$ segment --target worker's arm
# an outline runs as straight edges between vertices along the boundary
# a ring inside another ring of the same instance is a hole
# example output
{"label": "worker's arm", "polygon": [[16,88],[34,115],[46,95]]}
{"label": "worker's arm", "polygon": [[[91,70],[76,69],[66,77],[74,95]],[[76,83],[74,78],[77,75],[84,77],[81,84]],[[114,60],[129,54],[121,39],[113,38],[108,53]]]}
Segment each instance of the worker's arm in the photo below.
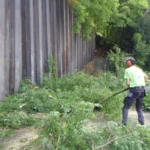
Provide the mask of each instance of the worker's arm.
{"label": "worker's arm", "polygon": [[148,76],[146,74],[144,77],[145,81],[148,81]]}
{"label": "worker's arm", "polygon": [[130,80],[128,70],[126,69],[125,71],[124,78],[127,86],[129,87],[130,85]]}
{"label": "worker's arm", "polygon": [[130,80],[128,79],[126,79],[126,84],[129,88],[130,82]]}

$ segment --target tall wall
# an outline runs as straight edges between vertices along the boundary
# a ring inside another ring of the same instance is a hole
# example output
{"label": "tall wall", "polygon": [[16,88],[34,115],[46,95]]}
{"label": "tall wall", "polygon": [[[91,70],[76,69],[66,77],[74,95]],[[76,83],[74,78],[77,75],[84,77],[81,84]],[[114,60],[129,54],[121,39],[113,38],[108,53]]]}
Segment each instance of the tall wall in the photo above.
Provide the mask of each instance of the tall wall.
{"label": "tall wall", "polygon": [[94,55],[95,43],[95,37],[90,41],[83,41],[80,34],[74,34],[72,29],[73,23],[73,14],[71,6],[70,7],[67,0],[0,0],[0,99],[4,98],[6,94],[9,94],[17,91],[21,80],[28,78],[33,82],[40,84],[43,73],[47,71],[47,61],[51,53],[56,61],[57,74],[60,78],[64,74],[68,73],[72,73],[75,69],[79,70],[83,69],[84,65],[88,63],[92,59]]}

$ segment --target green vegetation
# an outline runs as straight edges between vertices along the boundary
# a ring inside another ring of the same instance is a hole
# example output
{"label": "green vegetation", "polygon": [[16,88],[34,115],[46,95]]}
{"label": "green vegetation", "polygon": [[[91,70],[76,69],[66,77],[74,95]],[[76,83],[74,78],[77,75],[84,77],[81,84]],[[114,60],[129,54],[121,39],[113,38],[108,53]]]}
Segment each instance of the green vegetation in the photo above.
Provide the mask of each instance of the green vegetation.
{"label": "green vegetation", "polygon": [[[135,57],[139,66],[145,68],[143,69],[150,70],[150,60],[149,62],[150,54],[150,17],[149,0],[108,0],[110,1],[102,0],[69,0],[71,5],[73,6],[74,14],[75,17],[74,22],[74,33],[82,33],[83,40],[88,40],[92,38],[96,34],[98,42],[103,49],[107,52],[110,52],[114,46],[119,48],[121,53],[125,52],[130,54],[130,55]],[[118,70],[117,63],[114,69]],[[112,52],[116,53],[119,51],[114,51]]]}
{"label": "green vegetation", "polygon": [[116,46],[115,47],[114,45],[113,50],[110,50],[107,56],[110,63],[109,70],[111,70],[117,73],[115,74],[117,75],[121,74],[124,72],[125,64],[126,63],[124,63],[126,59],[129,54],[128,54],[124,52],[122,52],[120,48]]}
{"label": "green vegetation", "polygon": [[[124,67],[124,63],[126,56],[133,55],[139,65],[148,69],[150,53],[149,37],[150,30],[149,26],[150,22],[148,4],[147,0],[109,0],[109,2],[105,0],[69,0],[73,7],[75,16],[74,29],[75,33],[79,33],[81,32],[84,39],[90,39],[95,33],[100,36],[103,42],[101,42],[106,48],[110,65],[109,71],[93,75],[93,76],[80,72],[76,72],[72,75],[67,74],[60,78],[56,78],[55,60],[50,56],[48,63],[48,69],[49,73],[44,75],[42,85],[40,86],[33,84],[28,80],[23,81],[20,86],[19,92],[7,97],[4,101],[0,103],[0,139],[4,139],[5,137],[12,136],[14,130],[26,127],[33,127],[38,130],[39,137],[26,146],[23,147],[24,150],[34,149],[47,150],[125,150],[149,150],[150,146],[150,126],[131,125],[125,126],[120,125],[124,95],[127,93],[122,93],[104,102],[102,105],[97,105],[106,97],[116,91],[125,87],[123,79]],[[97,117],[95,109],[98,106],[98,112],[105,117],[105,119],[108,123],[102,126],[97,127],[94,131],[83,127],[93,118]],[[143,106],[144,110],[149,111],[150,109],[150,92],[148,92]],[[37,115],[42,114],[41,117]]]}
{"label": "green vegetation", "polygon": [[83,34],[83,38],[88,39],[90,38],[92,32],[94,31],[98,34],[103,36],[108,36],[110,30],[115,29],[113,28],[121,27],[123,28],[127,26],[136,27],[137,23],[137,20],[143,16],[144,12],[144,10],[148,8],[148,1],[146,0],[135,0],[137,1],[129,0],[110,0],[109,2],[105,0],[70,0],[70,3],[73,5],[75,17],[74,31],[79,34],[81,30]]}
{"label": "green vegetation", "polygon": [[134,56],[137,60],[137,64],[138,64],[143,67],[144,67],[145,64],[148,59],[148,58],[150,55],[150,45],[145,43],[147,42],[142,39],[142,35],[138,33],[137,33],[135,34],[133,40],[134,38],[135,45],[133,54]]}
{"label": "green vegetation", "polygon": [[[96,116],[94,109],[95,107],[102,99],[115,91],[124,87],[122,77],[123,73],[118,76],[110,72],[107,72],[99,74],[95,74],[95,76],[91,76],[82,72],[75,72],[74,75],[66,75],[61,78],[56,78],[54,86],[53,83],[53,78],[44,77],[42,86],[40,87],[35,84],[31,84],[30,80],[24,80],[21,85],[18,93],[7,97],[4,101],[0,103],[0,125],[3,132],[0,134],[0,138],[4,138],[13,134],[13,130],[29,126],[39,129],[39,138],[33,141],[22,149],[26,150],[34,148],[43,150],[52,149],[52,150],[56,149],[61,150],[67,149],[78,150],[76,149],[84,150],[88,150],[108,149],[113,150],[118,149],[137,150],[135,149],[147,150],[149,147],[149,134],[150,128],[147,126],[142,127],[137,125],[136,127],[130,126],[126,127],[119,125],[121,118],[121,110],[123,103],[124,93],[118,95],[107,101],[101,106],[97,110],[105,115],[105,119],[109,122],[104,126],[100,126],[96,129],[94,131],[83,128],[84,124]],[[38,113],[43,114],[44,117],[35,117]]]}

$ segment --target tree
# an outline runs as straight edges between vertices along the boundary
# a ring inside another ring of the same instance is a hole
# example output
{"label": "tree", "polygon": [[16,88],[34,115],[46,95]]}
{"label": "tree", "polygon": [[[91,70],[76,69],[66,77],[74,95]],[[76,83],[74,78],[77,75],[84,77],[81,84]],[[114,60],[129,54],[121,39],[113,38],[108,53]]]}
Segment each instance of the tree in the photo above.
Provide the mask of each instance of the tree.
{"label": "tree", "polygon": [[150,54],[150,45],[148,44],[146,44],[145,40],[142,39],[142,35],[138,33],[137,32],[134,36],[134,40],[135,44],[134,51],[133,53],[135,58],[136,58],[137,62],[137,64],[144,67],[145,63],[147,60]]}
{"label": "tree", "polygon": [[115,28],[120,27],[125,28],[123,27],[130,26],[134,27],[136,26],[136,22],[139,17],[142,17],[144,10],[148,8],[148,4],[147,0],[108,0],[110,1],[104,0],[70,0],[70,3],[73,5],[75,18],[74,29],[75,33],[82,33],[84,39],[90,39],[91,35],[93,31],[97,34],[103,36],[109,36],[109,31]]}

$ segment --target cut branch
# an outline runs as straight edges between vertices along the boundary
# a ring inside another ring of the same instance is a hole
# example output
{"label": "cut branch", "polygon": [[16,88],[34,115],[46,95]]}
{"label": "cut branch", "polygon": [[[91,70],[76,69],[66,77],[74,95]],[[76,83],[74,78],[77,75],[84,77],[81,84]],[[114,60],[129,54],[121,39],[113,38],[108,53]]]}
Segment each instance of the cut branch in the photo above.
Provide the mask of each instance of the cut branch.
{"label": "cut branch", "polygon": [[97,150],[110,144],[113,142],[126,137],[129,136],[133,135],[132,134],[132,133],[125,135],[111,140],[104,144],[100,146],[96,147],[96,150]]}

